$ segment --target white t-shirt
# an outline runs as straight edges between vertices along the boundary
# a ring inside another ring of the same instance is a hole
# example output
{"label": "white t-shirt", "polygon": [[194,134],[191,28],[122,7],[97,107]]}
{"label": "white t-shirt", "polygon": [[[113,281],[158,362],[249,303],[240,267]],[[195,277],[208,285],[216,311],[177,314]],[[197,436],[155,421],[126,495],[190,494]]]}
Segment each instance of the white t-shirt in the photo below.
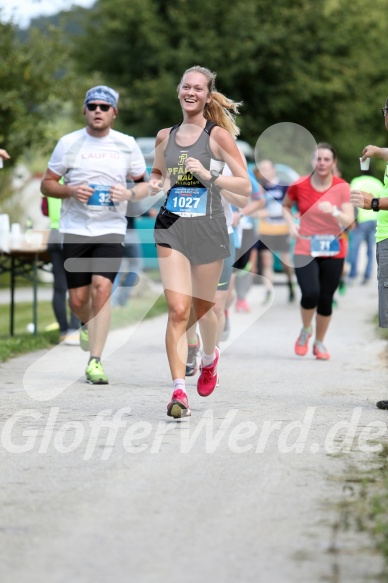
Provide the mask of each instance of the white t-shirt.
{"label": "white t-shirt", "polygon": [[74,198],[63,199],[62,204],[59,231],[65,233],[76,234],[86,236],[95,236],[113,233],[125,235],[127,224],[126,218],[127,200],[115,205],[110,201],[108,192],[104,192],[104,186],[109,187],[118,183],[125,184],[129,178],[138,178],[145,173],[146,167],[144,157],[134,138],[111,129],[108,135],[99,138],[91,136],[85,128],[63,136],[58,142],[48,164],[49,169],[58,175],[64,177],[64,183],[73,185],[85,183],[97,187],[92,199],[87,204],[81,203]]}

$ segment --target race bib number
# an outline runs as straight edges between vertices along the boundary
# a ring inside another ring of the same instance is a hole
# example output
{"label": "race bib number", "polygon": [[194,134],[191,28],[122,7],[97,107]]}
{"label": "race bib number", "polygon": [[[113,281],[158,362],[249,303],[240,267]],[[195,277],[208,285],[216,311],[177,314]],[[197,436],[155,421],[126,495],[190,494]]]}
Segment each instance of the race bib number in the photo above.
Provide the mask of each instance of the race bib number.
{"label": "race bib number", "polygon": [[104,210],[114,208],[115,204],[113,202],[110,197],[110,186],[101,185],[93,184],[89,184],[90,187],[94,188],[94,192],[87,202],[87,207],[91,210]]}
{"label": "race bib number", "polygon": [[208,188],[190,188],[178,187],[171,190],[167,200],[166,207],[169,211],[182,217],[191,217],[206,216],[207,198]]}
{"label": "race bib number", "polygon": [[316,235],[311,237],[311,255],[314,257],[326,257],[338,255],[340,251],[340,247],[339,240],[333,235]]}

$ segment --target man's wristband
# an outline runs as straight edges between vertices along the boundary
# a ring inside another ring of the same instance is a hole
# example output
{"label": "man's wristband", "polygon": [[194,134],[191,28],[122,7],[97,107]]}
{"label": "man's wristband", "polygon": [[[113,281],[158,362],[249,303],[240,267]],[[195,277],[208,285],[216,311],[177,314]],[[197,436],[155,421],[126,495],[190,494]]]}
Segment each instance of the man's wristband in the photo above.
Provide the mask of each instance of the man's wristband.
{"label": "man's wristband", "polygon": [[129,190],[131,194],[130,202],[135,201],[136,199],[136,194],[133,189],[129,189]]}

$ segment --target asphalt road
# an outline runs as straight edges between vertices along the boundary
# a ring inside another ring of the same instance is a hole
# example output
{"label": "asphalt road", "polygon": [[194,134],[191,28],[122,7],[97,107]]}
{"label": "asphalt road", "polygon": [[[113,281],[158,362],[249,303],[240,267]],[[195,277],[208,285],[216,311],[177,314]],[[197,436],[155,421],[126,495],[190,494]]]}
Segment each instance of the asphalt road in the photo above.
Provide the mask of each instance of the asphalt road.
{"label": "asphalt road", "polygon": [[[84,383],[85,354],[77,347],[62,346],[17,358],[0,366],[1,417],[0,482],[0,582],[5,583],[104,583],[113,582],[298,583],[324,581],[361,583],[379,572],[381,564],[363,534],[341,531],[335,535],[339,512],[335,505],[345,497],[348,472],[355,467],[365,470],[377,462],[371,447],[387,439],[388,413],[376,409],[374,401],[387,396],[385,342],[378,339],[373,321],[377,305],[376,285],[354,287],[338,300],[326,345],[333,356],[329,362],[317,362],[310,352],[304,359],[294,355],[293,346],[300,329],[298,302],[289,305],[285,286],[275,286],[275,304],[263,308],[264,287],[255,285],[250,292],[251,314],[232,314],[232,333],[228,342],[221,344],[220,386],[207,400],[197,396],[194,378],[188,381],[192,418],[178,422],[166,417],[166,406],[172,390],[164,347],[165,315],[110,333],[103,365],[111,381],[109,386],[92,386]],[[375,422],[380,421],[378,437]]]}

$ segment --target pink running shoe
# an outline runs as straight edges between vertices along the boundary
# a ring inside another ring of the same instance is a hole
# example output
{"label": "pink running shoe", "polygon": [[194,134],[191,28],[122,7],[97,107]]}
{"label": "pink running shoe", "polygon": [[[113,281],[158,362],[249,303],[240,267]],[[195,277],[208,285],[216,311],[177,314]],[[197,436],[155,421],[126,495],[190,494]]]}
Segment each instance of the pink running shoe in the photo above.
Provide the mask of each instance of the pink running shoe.
{"label": "pink running shoe", "polygon": [[302,328],[301,332],[295,344],[294,349],[296,354],[300,356],[304,356],[307,354],[308,348],[308,343],[312,333],[311,327],[310,329]]}
{"label": "pink running shoe", "polygon": [[215,358],[214,362],[210,365],[205,367],[200,367],[201,372],[197,382],[197,390],[199,395],[205,397],[209,396],[214,390],[217,384],[218,377],[217,370],[217,366],[219,361],[220,355],[219,347],[215,346]]}
{"label": "pink running shoe", "polygon": [[167,415],[176,418],[191,416],[191,412],[189,407],[188,398],[186,393],[180,389],[176,389],[173,393],[171,400],[167,407]]}
{"label": "pink running shoe", "polygon": [[249,312],[251,311],[250,307],[248,303],[245,299],[237,299],[236,302],[235,307],[235,311],[238,312]]}
{"label": "pink running shoe", "polygon": [[325,347],[322,342],[316,341],[313,346],[313,353],[316,357],[316,359],[321,360],[328,360],[330,359],[330,355],[327,351]]}

